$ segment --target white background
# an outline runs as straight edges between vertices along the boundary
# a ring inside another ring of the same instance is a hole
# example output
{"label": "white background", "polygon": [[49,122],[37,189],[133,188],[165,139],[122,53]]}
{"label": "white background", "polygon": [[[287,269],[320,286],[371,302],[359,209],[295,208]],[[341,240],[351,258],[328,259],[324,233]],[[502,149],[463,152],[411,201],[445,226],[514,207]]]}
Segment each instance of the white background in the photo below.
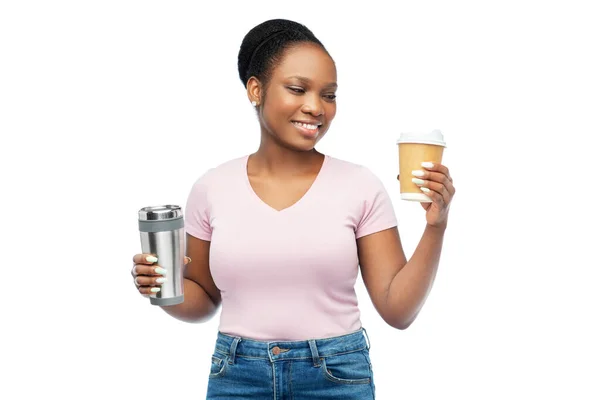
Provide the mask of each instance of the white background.
{"label": "white background", "polygon": [[441,129],[449,143],[444,158],[457,186],[436,283],[418,319],[403,332],[386,325],[372,307],[359,275],[357,286],[363,322],[369,333],[378,399],[600,399],[598,327],[598,165],[596,161],[600,103],[599,23],[591,1],[330,2],[68,1],[14,1],[0,4],[0,98],[2,237],[1,398],[6,399],[59,398],[63,399],[146,398],[203,399],[219,317],[201,325],[176,321],[137,293],[130,275],[132,256],[140,251],[136,212],[145,205],[184,204],[193,183],[206,169],[258,149],[259,127],[237,74],[237,54],[244,35],[254,26],[270,18],[288,18],[306,24],[330,51],[338,66],[338,114],[328,134],[317,147],[321,152],[367,166],[383,180],[393,199],[405,252],[411,256],[426,223],[420,204],[400,201],[396,178],[397,158],[395,140],[401,131]]}

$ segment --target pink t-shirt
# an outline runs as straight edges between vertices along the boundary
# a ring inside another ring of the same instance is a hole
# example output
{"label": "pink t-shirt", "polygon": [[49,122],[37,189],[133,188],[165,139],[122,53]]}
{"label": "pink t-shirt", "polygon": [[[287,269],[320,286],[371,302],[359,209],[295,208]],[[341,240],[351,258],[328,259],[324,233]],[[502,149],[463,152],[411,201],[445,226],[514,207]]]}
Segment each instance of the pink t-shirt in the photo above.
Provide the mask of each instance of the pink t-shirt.
{"label": "pink t-shirt", "polygon": [[398,225],[391,200],[382,183],[368,168],[326,155],[323,165],[313,185],[303,197],[291,207],[278,211],[264,203],[253,190],[247,175],[247,155],[224,163],[208,171],[193,184],[185,210],[185,231],[201,240],[211,241],[209,262],[212,276],[223,297],[219,329],[223,333],[257,340],[276,341],[317,339],[341,335],[356,331],[362,327],[356,294],[354,288],[359,270],[356,239]]}

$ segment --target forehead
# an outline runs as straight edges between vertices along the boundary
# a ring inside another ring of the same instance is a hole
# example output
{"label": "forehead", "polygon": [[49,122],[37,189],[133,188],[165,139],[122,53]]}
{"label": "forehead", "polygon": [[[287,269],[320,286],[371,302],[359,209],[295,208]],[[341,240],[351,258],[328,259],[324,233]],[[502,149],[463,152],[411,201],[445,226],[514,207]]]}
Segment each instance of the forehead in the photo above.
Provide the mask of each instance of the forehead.
{"label": "forehead", "polygon": [[286,50],[280,62],[273,70],[273,78],[280,80],[290,79],[295,76],[305,77],[312,82],[318,85],[325,85],[337,82],[337,75],[335,65],[329,55],[320,47],[314,44],[301,44]]}

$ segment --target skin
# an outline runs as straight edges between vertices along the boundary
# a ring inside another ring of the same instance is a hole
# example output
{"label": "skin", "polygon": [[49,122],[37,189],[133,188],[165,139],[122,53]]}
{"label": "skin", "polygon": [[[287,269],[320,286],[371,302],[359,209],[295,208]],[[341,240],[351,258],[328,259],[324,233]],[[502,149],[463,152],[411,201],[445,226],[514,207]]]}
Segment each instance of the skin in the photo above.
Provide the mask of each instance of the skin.
{"label": "skin", "polygon": [[[255,192],[264,202],[277,210],[285,209],[302,198],[318,174],[325,157],[313,147],[323,138],[336,114],[335,94],[337,75],[334,62],[322,48],[308,42],[287,49],[282,60],[273,70],[271,80],[263,83],[253,76],[247,81],[248,100],[257,102],[257,114],[260,125],[261,142],[258,150],[249,157],[247,168],[248,177]],[[410,260],[406,259],[397,227],[362,237],[357,240],[359,264],[364,283],[376,310],[389,325],[398,329],[406,329],[416,318],[432,286],[438,267],[450,206],[455,190],[448,168],[440,163],[423,168],[422,185],[433,202],[421,203],[426,212],[426,223],[422,238]],[[168,313],[180,319],[192,322],[204,321],[212,316],[221,302],[220,293],[211,276],[208,262],[211,243],[187,234],[187,254],[192,258],[185,271],[186,302],[182,305],[162,307]],[[137,254],[134,258],[133,275],[140,293],[148,295],[158,276],[153,270],[158,265],[144,260],[147,255]],[[292,120],[315,120],[323,123],[317,137],[311,138],[301,135]]]}
{"label": "skin", "polygon": [[[313,44],[302,44],[287,50],[279,65],[273,69],[269,82],[263,84],[255,76],[249,79],[247,85],[248,100],[257,102],[257,112],[261,133],[261,142],[258,150],[249,157],[247,169],[250,182],[258,196],[277,210],[289,207],[306,193],[319,172],[325,157],[313,147],[323,138],[336,114],[335,94],[337,87],[337,72],[333,61],[323,49]],[[321,123],[318,135],[314,138],[308,138],[300,134],[291,121],[317,121]]]}

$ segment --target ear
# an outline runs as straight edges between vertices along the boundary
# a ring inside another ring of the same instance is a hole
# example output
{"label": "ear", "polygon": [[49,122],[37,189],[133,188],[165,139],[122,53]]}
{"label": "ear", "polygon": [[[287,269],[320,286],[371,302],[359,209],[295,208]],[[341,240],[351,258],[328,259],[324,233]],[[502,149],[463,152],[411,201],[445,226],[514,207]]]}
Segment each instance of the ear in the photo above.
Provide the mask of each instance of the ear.
{"label": "ear", "polygon": [[262,86],[260,82],[256,77],[253,76],[248,79],[247,85],[247,92],[248,98],[250,102],[254,101],[258,104],[260,104],[262,97]]}

